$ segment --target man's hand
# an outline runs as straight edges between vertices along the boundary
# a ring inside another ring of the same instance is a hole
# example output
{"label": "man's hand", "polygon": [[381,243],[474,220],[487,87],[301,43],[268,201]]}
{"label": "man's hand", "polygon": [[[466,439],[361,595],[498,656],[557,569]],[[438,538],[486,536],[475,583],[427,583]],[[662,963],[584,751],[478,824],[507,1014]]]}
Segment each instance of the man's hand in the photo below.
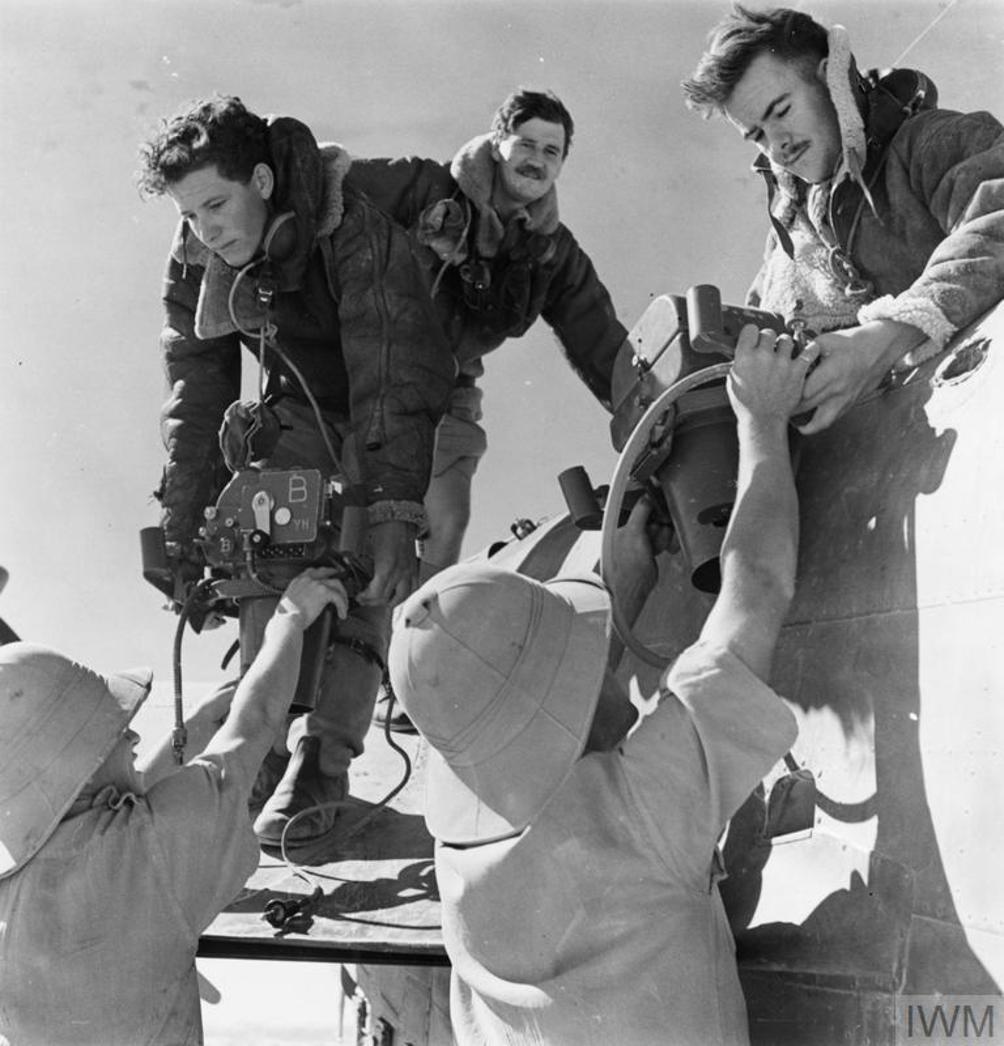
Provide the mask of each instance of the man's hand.
{"label": "man's hand", "polygon": [[374,525],[370,530],[374,561],[374,576],[368,587],[356,597],[359,605],[387,605],[391,607],[398,605],[415,589],[417,577],[416,529],[413,524],[399,520],[390,520]]}
{"label": "man's hand", "polygon": [[806,382],[803,396],[796,413],[815,411],[811,419],[798,429],[806,435],[824,430],[865,394],[877,388],[888,371],[902,355],[925,340],[926,335],[911,325],[890,320],[877,320],[864,325],[819,335],[812,343],[819,351],[819,365]]}
{"label": "man's hand", "polygon": [[720,552],[722,582],[720,592],[702,628],[701,639],[734,652],[758,677],[768,678],[774,647],[794,592],[798,539],[798,506],[788,442],[791,415],[798,407],[810,365],[819,357],[815,341],[794,358],[792,336],[745,327],[740,336],[726,387],[737,419],[739,454],[735,500]]}
{"label": "man's hand", "polygon": [[288,584],[277,606],[276,615],[291,616],[304,631],[315,621],[328,604],[333,605],[339,618],[344,619],[348,614],[349,599],[342,582],[334,577],[335,569],[326,567],[313,567],[305,570]]}
{"label": "man's hand", "polygon": [[643,602],[656,583],[657,578],[656,555],[667,548],[672,534],[671,528],[652,521],[653,504],[648,494],[643,494],[633,507],[626,522],[614,534],[614,583],[622,600],[628,592],[632,593]]}
{"label": "man's hand", "polygon": [[168,541],[166,545],[168,565],[175,583],[187,591],[189,587],[202,579],[205,567],[205,560],[201,551],[192,541],[180,542]]}
{"label": "man's hand", "polygon": [[[170,586],[166,589],[154,581],[159,589],[170,595],[174,611],[180,611],[197,584],[203,580],[205,569],[204,553],[192,541],[182,542],[167,541],[165,545],[171,579]],[[204,599],[189,608],[189,620],[194,630],[199,633],[211,631],[224,625],[228,618],[219,611],[210,607]]]}
{"label": "man's hand", "polygon": [[727,390],[739,424],[751,421],[775,423],[782,432],[791,415],[799,408],[808,371],[819,352],[818,341],[811,342],[793,359],[794,345],[792,337],[786,334],[778,335],[770,329],[760,330],[748,323],[741,331],[736,348],[734,365],[728,376]]}
{"label": "man's hand", "polygon": [[[634,505],[626,522],[614,532],[613,567],[610,584],[623,621],[630,627],[638,618],[657,580],[656,554],[667,547],[672,533],[670,528],[652,521],[653,504],[646,493]],[[609,666],[615,670],[624,652],[624,644],[616,631],[611,638],[609,653]]]}
{"label": "man's hand", "polygon": [[300,672],[304,633],[329,605],[333,605],[339,618],[343,619],[348,615],[349,599],[342,582],[334,577],[336,570],[330,567],[310,567],[290,581],[265,629],[263,640],[252,663],[238,685],[229,716],[204,750],[207,755],[227,752],[238,788],[243,787],[248,795],[267,751],[284,725]]}

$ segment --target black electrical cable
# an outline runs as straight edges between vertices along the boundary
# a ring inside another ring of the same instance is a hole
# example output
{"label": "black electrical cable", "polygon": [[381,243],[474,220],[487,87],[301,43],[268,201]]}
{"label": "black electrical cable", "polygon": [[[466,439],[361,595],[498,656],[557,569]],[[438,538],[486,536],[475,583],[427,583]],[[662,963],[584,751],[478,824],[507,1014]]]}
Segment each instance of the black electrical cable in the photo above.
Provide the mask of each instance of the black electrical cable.
{"label": "black electrical cable", "polygon": [[193,607],[202,596],[214,583],[211,579],[203,579],[194,586],[185,599],[180,610],[174,638],[172,662],[174,693],[174,705],[175,723],[172,732],[172,747],[178,764],[183,765],[185,747],[187,743],[187,729],[185,725],[182,686],[182,665],[181,652],[183,635]]}

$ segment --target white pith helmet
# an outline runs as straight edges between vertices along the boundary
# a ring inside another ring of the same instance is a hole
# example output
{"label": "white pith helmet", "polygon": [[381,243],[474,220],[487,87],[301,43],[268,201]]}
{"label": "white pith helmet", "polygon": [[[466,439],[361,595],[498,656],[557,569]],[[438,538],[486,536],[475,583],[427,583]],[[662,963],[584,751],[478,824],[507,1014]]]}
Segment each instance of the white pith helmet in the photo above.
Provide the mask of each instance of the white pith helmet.
{"label": "white pith helmet", "polygon": [[403,603],[391,642],[389,666],[393,688],[409,717],[430,744],[426,783],[426,821],[432,835],[446,843],[467,844],[503,838],[525,829],[559,788],[584,750],[602,686],[609,648],[610,605],[608,593],[596,575],[556,578],[545,583],[485,563],[469,562],[441,571]]}
{"label": "white pith helmet", "polygon": [[110,753],[149,692],[153,674],[145,668],[105,677],[50,649],[30,643],[16,642],[0,646],[0,879],[14,873],[26,863],[48,839],[85,784]]}

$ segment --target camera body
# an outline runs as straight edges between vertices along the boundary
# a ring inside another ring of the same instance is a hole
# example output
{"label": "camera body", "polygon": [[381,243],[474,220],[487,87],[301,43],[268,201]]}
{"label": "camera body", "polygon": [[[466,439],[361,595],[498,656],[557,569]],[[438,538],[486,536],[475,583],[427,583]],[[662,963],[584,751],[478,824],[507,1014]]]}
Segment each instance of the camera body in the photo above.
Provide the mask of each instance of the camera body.
{"label": "camera body", "polygon": [[[361,497],[310,468],[278,469],[245,468],[235,472],[212,506],[206,506],[196,545],[202,552],[210,576],[199,579],[182,577],[176,562],[170,561],[161,527],[147,527],[140,533],[144,577],[172,599],[172,606],[199,633],[209,617],[223,615],[238,617],[241,674],[248,669],[261,644],[265,626],[287,583],[309,566],[331,567],[352,599],[368,585],[373,575],[373,561],[366,549],[367,510]],[[304,712],[314,706],[332,636],[332,612],[330,607],[306,630],[299,678],[291,709]]]}
{"label": "camera body", "polygon": [[[690,570],[691,582],[701,591],[716,593],[721,583],[718,556],[735,497],[738,448],[734,417],[722,379],[717,379],[683,394],[653,426],[647,444],[631,467],[632,479],[663,498]],[[619,452],[658,397],[677,382],[701,370],[732,359],[739,334],[747,323],[781,332],[788,330],[784,316],[756,309],[722,304],[718,287],[698,284],[687,291],[686,296],[668,295],[657,297],[637,322],[615,364],[612,385],[613,415],[610,425],[612,443]]]}
{"label": "camera body", "polygon": [[372,577],[372,560],[365,552],[366,507],[316,469],[245,469],[235,472],[213,505],[206,508],[197,541],[213,574],[219,579],[214,586],[217,597],[235,599],[274,594],[307,566],[332,566],[352,598],[362,590]]}

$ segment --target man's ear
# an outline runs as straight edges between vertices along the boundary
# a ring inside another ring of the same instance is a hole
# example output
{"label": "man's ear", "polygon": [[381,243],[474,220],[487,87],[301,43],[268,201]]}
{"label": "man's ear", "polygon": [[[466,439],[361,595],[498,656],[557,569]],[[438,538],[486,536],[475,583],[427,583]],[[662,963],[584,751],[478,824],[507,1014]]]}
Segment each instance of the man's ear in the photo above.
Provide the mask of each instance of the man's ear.
{"label": "man's ear", "polygon": [[501,154],[499,150],[497,141],[493,136],[490,140],[490,148],[492,159],[496,162],[501,162],[502,158]]}
{"label": "man's ear", "polygon": [[264,162],[260,162],[255,167],[252,173],[252,183],[263,199],[268,200],[274,191],[275,183],[275,179],[274,174],[270,166]]}
{"label": "man's ear", "polygon": [[816,69],[816,77],[825,85],[827,81],[828,57],[824,57],[820,61]]}

